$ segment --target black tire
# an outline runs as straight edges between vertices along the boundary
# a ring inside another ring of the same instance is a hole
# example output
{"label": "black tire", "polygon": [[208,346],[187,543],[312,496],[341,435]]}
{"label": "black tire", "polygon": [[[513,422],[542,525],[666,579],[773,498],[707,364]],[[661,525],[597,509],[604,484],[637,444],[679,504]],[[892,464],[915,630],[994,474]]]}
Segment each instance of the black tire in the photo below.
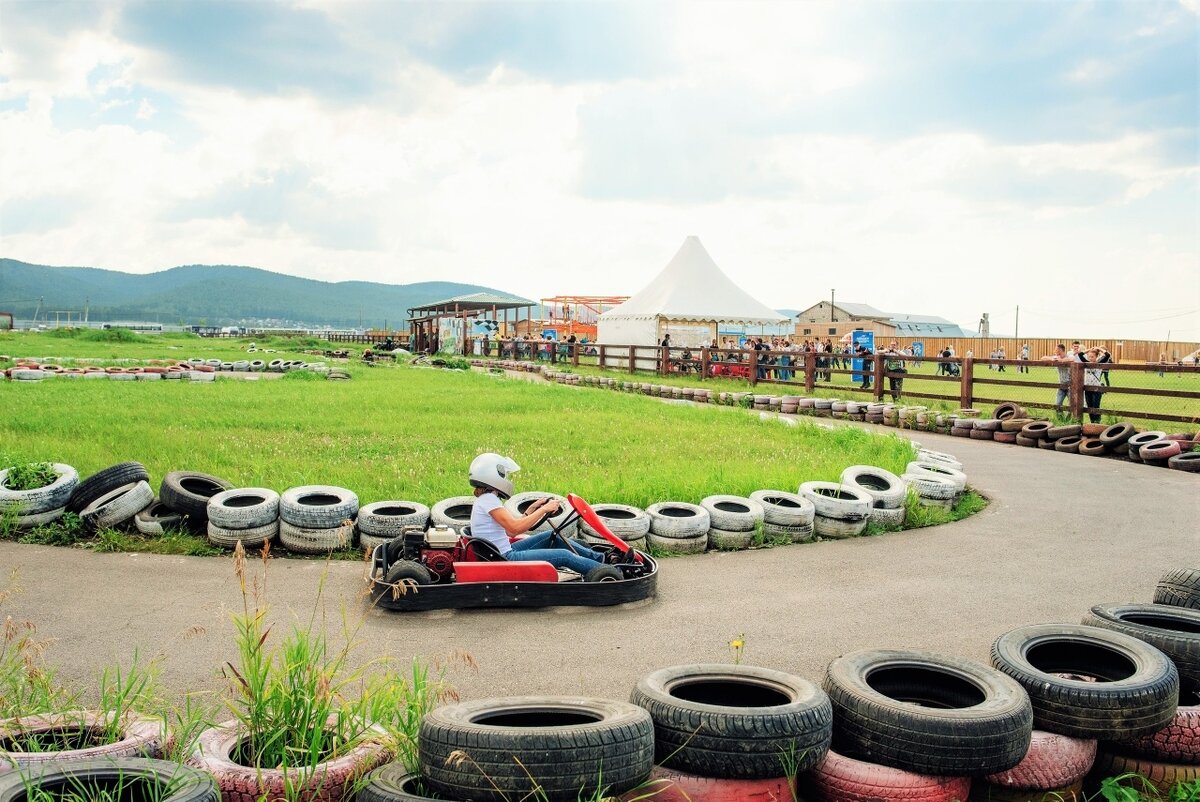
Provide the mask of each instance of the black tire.
{"label": "black tire", "polygon": [[1134,425],[1126,422],[1120,422],[1112,425],[1106,428],[1099,436],[1100,441],[1109,446],[1115,446],[1125,442],[1137,433]]}
{"label": "black tire", "polygon": [[433,574],[424,565],[410,560],[402,560],[390,566],[385,582],[389,584],[409,583],[419,585],[428,585],[434,583]]}
{"label": "black tire", "polygon": [[149,480],[149,475],[144,465],[137,462],[124,462],[99,471],[78,484],[66,505],[66,511],[77,514],[94,501],[125,485]]}
{"label": "black tire", "polygon": [[[58,798],[62,795],[86,796],[93,786],[111,793],[113,797],[154,799],[158,802],[220,802],[221,796],[213,777],[208,773],[172,762],[142,758],[107,758],[76,761],[48,762],[0,775],[0,802],[17,802],[31,796],[32,789],[48,792],[49,798]],[[97,793],[96,798],[107,798],[109,793]]]}
{"label": "black tire", "polygon": [[680,665],[655,671],[638,681],[630,700],[648,711],[654,723],[656,759],[661,765],[692,774],[723,779],[767,779],[786,775],[785,759],[795,758],[797,771],[805,771],[824,760],[832,735],[832,709],[827,694],[813,683],[792,675],[767,669],[727,664]]}
{"label": "black tire", "polygon": [[373,771],[367,776],[365,784],[357,791],[356,802],[435,802],[435,798],[422,794],[424,783],[419,774],[408,771],[399,761],[385,765]]}
{"label": "black tire", "polygon": [[431,790],[450,798],[475,801],[532,799],[534,793],[545,802],[574,802],[604,788],[607,795],[617,795],[638,785],[651,773],[654,755],[654,729],[648,712],[630,703],[575,697],[529,696],[479,700],[449,705],[431,711],[421,722],[419,737],[420,769]]}
{"label": "black tire", "polygon": [[824,684],[834,709],[834,749],[839,753],[878,764],[922,774],[957,776],[988,774],[1013,768],[1025,756],[1031,741],[1034,718],[1029,699],[1016,682],[984,664],[925,651],[876,649],[860,651],[834,659],[827,669]]}
{"label": "black tire", "polygon": [[1178,569],[1168,573],[1161,578],[1157,585],[1153,599],[1155,603],[1200,610],[1200,569]]}
{"label": "black tire", "polygon": [[592,569],[585,575],[584,580],[589,583],[594,582],[606,582],[621,581],[625,579],[624,575],[620,569],[611,565],[601,565]]}
{"label": "black tire", "polygon": [[1066,624],[1046,624],[1021,627],[1000,636],[992,645],[992,665],[1017,680],[1026,690],[1033,705],[1035,726],[1039,729],[1078,738],[1123,740],[1158,731],[1172,720],[1179,698],[1179,674],[1171,660],[1161,651],[1129,635],[1095,627]]}
{"label": "black tire", "polygon": [[1121,632],[1148,643],[1163,652],[1174,662],[1180,676],[1181,687],[1187,692],[1194,688],[1200,691],[1200,610],[1194,611],[1169,605],[1155,604],[1126,603],[1122,604],[1105,604],[1093,606],[1083,620],[1083,624]]}
{"label": "black tire", "polygon": [[1200,452],[1191,451],[1178,454],[1168,458],[1167,462],[1169,468],[1190,472],[1200,472]]}
{"label": "black tire", "polygon": [[183,471],[175,471],[167,474],[160,483],[159,500],[168,507],[196,521],[207,521],[208,517],[207,507],[211,498],[221,492],[234,488],[232,483],[218,477],[203,473]]}

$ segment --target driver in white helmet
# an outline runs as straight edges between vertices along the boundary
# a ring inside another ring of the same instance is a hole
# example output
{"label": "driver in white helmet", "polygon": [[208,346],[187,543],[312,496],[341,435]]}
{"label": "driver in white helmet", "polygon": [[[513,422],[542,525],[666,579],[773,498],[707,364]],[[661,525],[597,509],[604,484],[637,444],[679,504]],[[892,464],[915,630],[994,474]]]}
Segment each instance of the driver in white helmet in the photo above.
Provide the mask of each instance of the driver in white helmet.
{"label": "driver in white helmet", "polygon": [[556,499],[540,499],[531,504],[526,514],[519,517],[503,506],[503,500],[509,498],[515,490],[511,476],[521,469],[512,459],[493,453],[486,453],[474,458],[469,470],[469,481],[474,490],[475,501],[471,516],[471,536],[491,543],[507,561],[547,561],[557,568],[568,568],[590,579],[598,579],[600,574],[622,576],[614,567],[604,565],[605,555],[592,549],[585,542],[572,540],[573,549],[548,547],[554,533],[546,532],[514,542],[510,539],[533,529],[544,516],[556,514],[562,506]]}

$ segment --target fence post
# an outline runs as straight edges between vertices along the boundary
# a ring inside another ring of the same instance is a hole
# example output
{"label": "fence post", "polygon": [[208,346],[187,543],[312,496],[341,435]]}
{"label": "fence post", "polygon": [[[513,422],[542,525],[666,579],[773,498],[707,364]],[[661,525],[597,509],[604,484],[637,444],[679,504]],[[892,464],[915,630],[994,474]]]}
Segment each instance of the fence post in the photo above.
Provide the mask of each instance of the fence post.
{"label": "fence post", "polygon": [[579,365],[579,358],[580,344],[578,342],[570,344],[572,359],[572,365],[577,368]]}
{"label": "fence post", "polygon": [[750,351],[749,382],[752,387],[756,386],[757,382],[758,364],[758,355],[759,353],[757,349],[753,349]]}
{"label": "fence post", "polygon": [[816,360],[813,352],[805,352],[804,357],[805,392],[811,394],[815,388],[815,376]]}
{"label": "fence post", "polygon": [[598,348],[598,367],[605,370],[606,362],[606,344],[600,344]]}
{"label": "fence post", "polygon": [[876,402],[882,402],[884,394],[884,386],[885,372],[884,367],[886,359],[877,354],[872,354],[872,369],[874,384],[873,396]]}
{"label": "fence post", "polygon": [[660,357],[658,369],[658,374],[661,376],[665,376],[668,371],[670,356],[670,351],[669,347],[663,346],[660,349]]}
{"label": "fence post", "polygon": [[1084,401],[1083,391],[1084,387],[1084,364],[1078,361],[1074,361],[1069,364],[1070,373],[1069,390],[1069,415],[1073,419],[1082,421]]}
{"label": "fence post", "polygon": [[704,346],[702,349],[701,360],[701,379],[707,379],[709,375],[710,354],[710,350],[708,346]]}
{"label": "fence post", "polygon": [[963,358],[962,365],[960,387],[960,407],[964,409],[970,409],[973,401],[973,359],[969,358]]}
{"label": "fence post", "polygon": [[629,349],[629,373],[633,375],[636,371],[635,362],[635,354],[636,346],[630,344]]}

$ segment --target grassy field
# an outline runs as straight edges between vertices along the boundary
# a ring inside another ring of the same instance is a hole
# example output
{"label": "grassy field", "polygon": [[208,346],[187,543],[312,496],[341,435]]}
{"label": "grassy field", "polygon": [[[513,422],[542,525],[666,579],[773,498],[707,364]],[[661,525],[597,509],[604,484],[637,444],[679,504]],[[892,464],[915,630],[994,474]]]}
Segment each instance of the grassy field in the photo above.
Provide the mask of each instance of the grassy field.
{"label": "grassy field", "polygon": [[[1058,382],[1058,374],[1054,367],[1033,363],[1029,373],[1018,373],[1011,366],[1003,373],[989,371],[985,365],[975,365],[974,396],[1023,403],[1053,403],[1057,390],[1050,388],[988,385],[977,382],[982,379],[1000,379],[1024,382]],[[779,395],[787,393],[804,394],[804,372],[798,371],[790,384],[761,383],[753,388],[747,380],[722,378],[700,379],[696,374],[658,377],[646,373],[638,374],[639,380],[674,386],[707,387],[720,391],[749,391]],[[1182,399],[1113,393],[1103,397],[1103,407],[1154,414],[1185,415],[1200,423],[1200,399]],[[935,379],[936,363],[924,362],[920,366],[910,365],[909,374],[904,380],[903,391],[955,396],[953,401],[909,398],[909,402],[944,411],[958,410],[959,382]],[[1111,371],[1113,387],[1200,392],[1200,373],[1166,373],[1162,378],[1152,373]],[[815,393],[822,395],[840,396],[852,400],[870,400],[874,395],[860,390],[849,374],[833,374],[831,383],[817,382]],[[578,369],[565,365],[559,368],[583,374],[629,377],[628,371],[602,370],[582,362]],[[1136,424],[1143,428],[1165,427],[1169,432],[1187,428],[1188,424],[1139,419]],[[988,413],[995,405],[980,402],[973,405]],[[1105,415],[1105,422],[1116,422],[1120,416]],[[1039,410],[1035,414],[1052,416],[1054,410]],[[885,400],[891,400],[885,391]]]}
{"label": "grassy field", "polygon": [[330,343],[314,338],[270,338],[254,340],[246,339],[204,338],[188,333],[140,334],[122,330],[55,329],[40,333],[0,331],[0,354],[15,358],[55,358],[109,361],[153,359],[186,360],[192,357],[231,359],[236,357],[245,358],[245,351],[253,341],[260,348],[279,350],[278,358],[299,358],[302,349],[331,347]]}
{"label": "grassy field", "polygon": [[[805,421],[793,427],[726,408],[667,404],[645,397],[505,379],[497,375],[404,366],[352,367],[352,382],[328,382],[311,373],[289,374],[276,380],[251,382],[222,378],[211,384],[184,382],[87,382],[58,379],[37,383],[0,382],[0,465],[37,460],[70,463],[84,476],[117,462],[134,459],[147,465],[154,484],[169,470],[194,470],[218,475],[240,486],[262,486],[281,490],[302,484],[331,484],[354,489],[363,504],[383,499],[406,499],[431,504],[445,497],[469,493],[464,471],[473,457],[484,450],[510,454],[525,468],[518,477],[519,489],[574,492],[594,502],[616,502],[644,506],[662,500],[698,501],[711,493],[746,494],[762,488],[793,490],[804,480],[834,480],[850,464],[872,464],[900,473],[911,456],[909,443],[888,433],[874,434],[852,427],[826,429]],[[21,335],[0,336],[0,351],[28,356],[101,355],[108,359],[161,358],[171,340],[124,343],[79,343],[80,349],[54,348],[42,353],[34,345],[76,345],[26,334],[15,348],[9,344]],[[227,341],[184,341],[186,356],[217,357],[238,352],[246,344]],[[139,548],[138,539],[112,533],[106,546],[119,551]],[[935,524],[948,518],[924,510],[914,524]],[[195,544],[181,539],[166,550],[187,553]],[[983,505],[976,497],[955,518]]]}

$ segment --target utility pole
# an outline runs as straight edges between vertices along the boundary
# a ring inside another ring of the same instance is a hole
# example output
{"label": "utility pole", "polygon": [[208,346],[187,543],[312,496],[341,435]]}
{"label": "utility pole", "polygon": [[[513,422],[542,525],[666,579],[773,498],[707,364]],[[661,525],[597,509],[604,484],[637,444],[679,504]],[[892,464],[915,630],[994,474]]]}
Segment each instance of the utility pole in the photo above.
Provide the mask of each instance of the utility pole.
{"label": "utility pole", "polygon": [[834,307],[835,289],[831,289],[831,301],[830,318],[830,322],[836,322]]}
{"label": "utility pole", "polygon": [[1016,305],[1016,312],[1014,330],[1014,339],[1019,339],[1019,305]]}

